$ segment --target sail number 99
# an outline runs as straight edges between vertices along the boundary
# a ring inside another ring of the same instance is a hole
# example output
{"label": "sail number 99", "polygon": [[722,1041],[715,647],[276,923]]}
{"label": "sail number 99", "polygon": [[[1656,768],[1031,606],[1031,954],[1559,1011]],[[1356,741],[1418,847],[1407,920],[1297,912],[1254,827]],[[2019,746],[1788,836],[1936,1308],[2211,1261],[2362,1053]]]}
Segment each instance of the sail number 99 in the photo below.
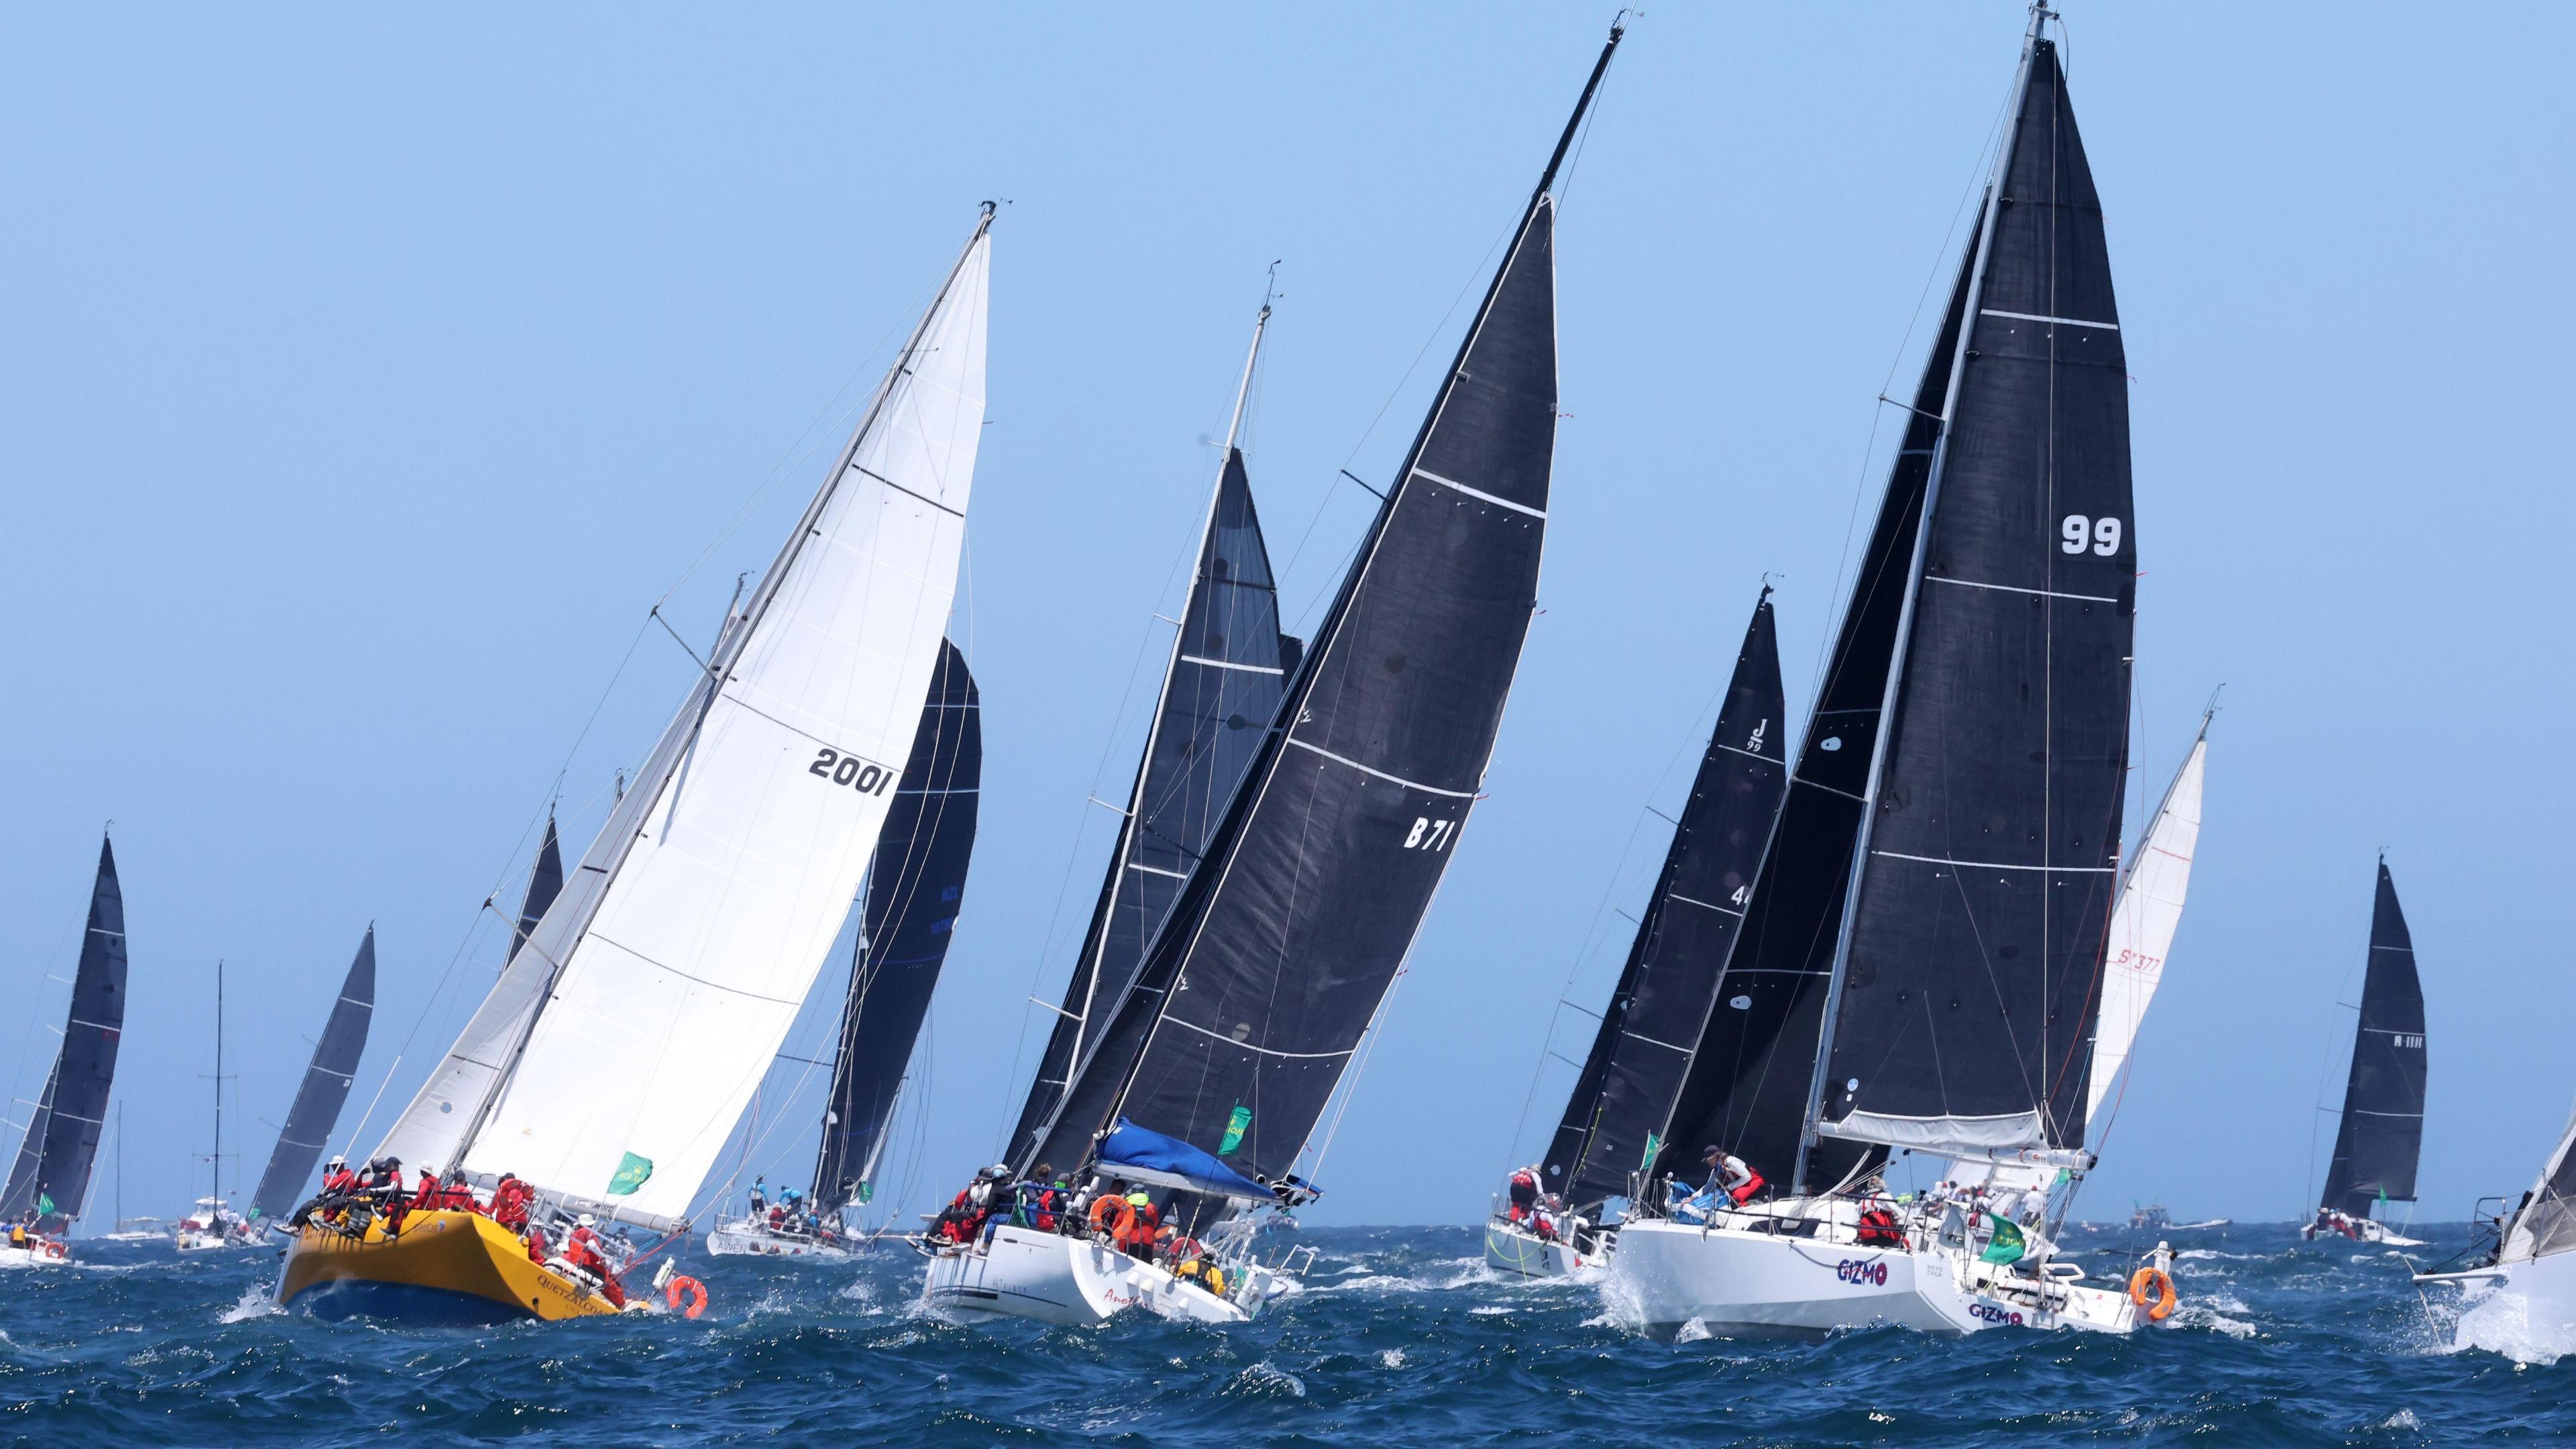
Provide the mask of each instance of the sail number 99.
{"label": "sail number 99", "polygon": [[1454,834],[1455,822],[1446,820],[1436,821],[1419,816],[1412,826],[1404,843],[1405,849],[1424,849],[1443,853]]}
{"label": "sail number 99", "polygon": [[2066,516],[2061,525],[2061,550],[2068,554],[2081,554],[2089,548],[2096,556],[2111,557],[2119,548],[2123,530],[2122,520],[2112,517],[2094,519],[2078,514]]}
{"label": "sail number 99", "polygon": [[855,757],[844,756],[832,748],[822,748],[807,772],[838,786],[848,786],[863,794],[882,795],[895,778],[894,772]]}

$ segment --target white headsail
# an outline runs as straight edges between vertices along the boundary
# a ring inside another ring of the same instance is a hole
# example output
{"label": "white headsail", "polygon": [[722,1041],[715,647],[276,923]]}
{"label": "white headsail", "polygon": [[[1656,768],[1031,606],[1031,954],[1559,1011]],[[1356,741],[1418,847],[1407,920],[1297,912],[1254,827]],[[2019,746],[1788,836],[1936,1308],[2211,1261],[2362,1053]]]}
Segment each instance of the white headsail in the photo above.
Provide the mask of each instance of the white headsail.
{"label": "white headsail", "polygon": [[2087,1122],[2100,1124],[2104,1103],[2125,1066],[2140,1025],[2161,982],[2165,961],[2181,918],[2200,826],[2207,729],[2207,719],[2129,865],[2107,936],[2103,988],[2089,1090]]}
{"label": "white headsail", "polygon": [[920,716],[951,605],[984,406],[989,210],[832,473],[743,609],[728,620],[709,665],[582,864],[381,1149],[419,1167],[457,1163],[479,1179],[511,1171],[549,1193],[652,1226],[679,1223],[777,1050],[844,920],[876,843]]}

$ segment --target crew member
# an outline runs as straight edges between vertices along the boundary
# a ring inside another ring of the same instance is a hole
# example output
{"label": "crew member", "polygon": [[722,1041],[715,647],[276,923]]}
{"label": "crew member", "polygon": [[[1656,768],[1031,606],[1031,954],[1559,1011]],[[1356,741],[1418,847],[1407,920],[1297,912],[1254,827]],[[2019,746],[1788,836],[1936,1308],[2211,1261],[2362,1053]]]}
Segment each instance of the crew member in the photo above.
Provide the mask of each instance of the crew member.
{"label": "crew member", "polygon": [[1130,1194],[1126,1199],[1127,1211],[1120,1216],[1118,1234],[1122,1246],[1129,1256],[1149,1263],[1154,1260],[1154,1251],[1160,1227],[1159,1214],[1148,1193],[1140,1190]]}
{"label": "crew member", "polygon": [[1704,1149],[1703,1163],[1709,1167],[1711,1175],[1703,1194],[1713,1199],[1719,1193],[1723,1193],[1733,1204],[1740,1206],[1749,1201],[1765,1184],[1764,1179],[1740,1158],[1726,1152],[1715,1144]]}
{"label": "crew member", "polygon": [[1516,1169],[1509,1178],[1509,1205],[1506,1220],[1517,1225],[1526,1222],[1535,1216],[1542,1189],[1542,1179],[1540,1169],[1536,1164]]}
{"label": "crew member", "polygon": [[503,1172],[495,1187],[490,1212],[495,1223],[513,1232],[520,1232],[528,1227],[532,1194],[527,1184],[512,1173]]}
{"label": "crew member", "polygon": [[601,1239],[595,1230],[595,1217],[585,1212],[577,1218],[575,1228],[567,1240],[565,1255],[568,1261],[599,1279],[601,1292],[613,1305],[622,1309],[626,1300],[622,1287],[600,1248]]}

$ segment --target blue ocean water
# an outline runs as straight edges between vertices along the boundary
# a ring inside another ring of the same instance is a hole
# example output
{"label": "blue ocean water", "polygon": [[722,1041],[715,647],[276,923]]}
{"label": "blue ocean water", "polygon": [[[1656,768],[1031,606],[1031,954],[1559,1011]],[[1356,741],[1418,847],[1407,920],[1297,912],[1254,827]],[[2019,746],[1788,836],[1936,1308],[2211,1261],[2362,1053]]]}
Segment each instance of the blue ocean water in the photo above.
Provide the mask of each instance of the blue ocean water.
{"label": "blue ocean water", "polygon": [[[2286,1224],[2174,1233],[2186,1306],[2171,1328],[2130,1338],[1996,1331],[1957,1341],[1876,1329],[1809,1343],[1640,1340],[1616,1326],[1596,1285],[1504,1282],[1483,1267],[1475,1229],[1316,1229],[1319,1258],[1307,1290],[1250,1325],[1221,1330],[1134,1316],[1095,1330],[953,1326],[917,1307],[921,1260],[900,1246],[835,1268],[686,1255],[682,1266],[711,1287],[709,1314],[460,1330],[314,1322],[266,1301],[277,1260],[267,1252],[181,1260],[165,1245],[86,1245],[87,1267],[0,1273],[0,1439],[44,1445],[225,1445],[485,1442],[535,1436],[560,1445],[826,1444],[1451,1445],[1555,1441],[1765,1445],[2071,1443],[2361,1445],[2576,1439],[2576,1366],[2482,1310],[2420,1301],[2399,1258],[2345,1241],[2305,1245]],[[2137,1234],[2078,1230],[2070,1244],[2107,1272],[2124,1264]],[[2419,1259],[2457,1250],[2465,1229],[2433,1228]]]}

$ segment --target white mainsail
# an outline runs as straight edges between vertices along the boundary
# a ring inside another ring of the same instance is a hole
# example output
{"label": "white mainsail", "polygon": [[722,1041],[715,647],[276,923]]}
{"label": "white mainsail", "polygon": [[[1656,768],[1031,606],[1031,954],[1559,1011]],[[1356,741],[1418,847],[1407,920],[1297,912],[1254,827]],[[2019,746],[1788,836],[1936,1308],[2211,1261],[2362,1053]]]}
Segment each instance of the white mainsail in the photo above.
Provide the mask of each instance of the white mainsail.
{"label": "white mainsail", "polygon": [[2086,1121],[2099,1125],[2102,1109],[2130,1055],[2135,1037],[2160,983],[2168,953],[2182,915],[2200,826],[2207,739],[2207,721],[2172,783],[2130,866],[2107,934],[2102,1005],[2098,1020]]}
{"label": "white mainsail", "polygon": [[950,611],[984,406],[989,210],[841,459],[743,610],[728,620],[710,665],[566,888],[380,1150],[420,1167],[457,1163],[479,1179],[509,1171],[553,1194],[656,1227],[680,1222],[806,997],[867,867],[916,729]]}

